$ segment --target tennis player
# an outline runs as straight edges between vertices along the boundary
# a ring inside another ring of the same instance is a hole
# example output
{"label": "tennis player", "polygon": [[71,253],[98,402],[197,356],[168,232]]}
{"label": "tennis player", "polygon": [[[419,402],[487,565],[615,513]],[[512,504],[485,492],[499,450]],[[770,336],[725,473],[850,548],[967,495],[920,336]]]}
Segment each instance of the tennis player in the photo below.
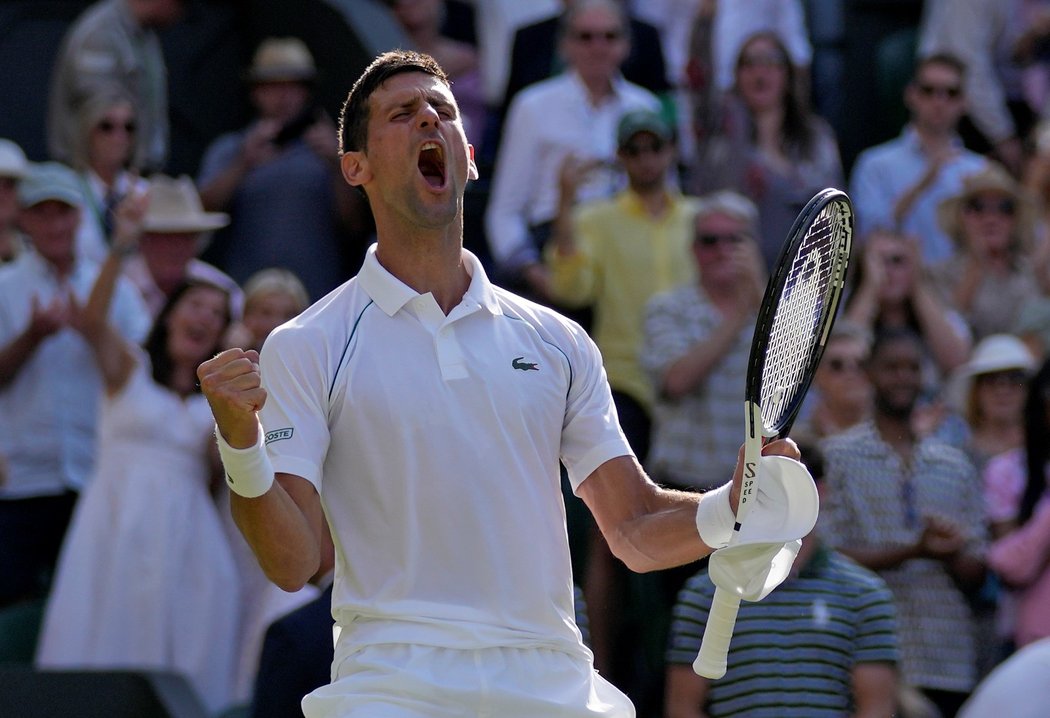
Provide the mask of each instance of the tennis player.
{"label": "tennis player", "polygon": [[[478,175],[444,71],[428,56],[398,50],[375,59],[350,91],[341,116],[341,167],[349,184],[363,189],[374,213],[378,237],[358,275],[269,336],[262,356],[232,348],[200,366],[198,374],[214,414],[236,521],[271,580],[291,591],[317,572],[323,510],[330,524],[337,553],[332,612],[340,629],[331,682],[303,699],[308,718],[424,718],[574,716],[634,716],[630,700],[597,674],[574,621],[571,571],[558,464],[564,462],[574,490],[588,505],[615,555],[636,571],[660,569],[696,560],[729,541],[741,476],[705,496],[660,489],[646,477],[620,430],[600,354],[578,324],[490,284],[478,259],[462,248],[464,186]],[[766,452],[798,458],[794,443],[772,442]],[[782,511],[760,497],[751,514]]]}

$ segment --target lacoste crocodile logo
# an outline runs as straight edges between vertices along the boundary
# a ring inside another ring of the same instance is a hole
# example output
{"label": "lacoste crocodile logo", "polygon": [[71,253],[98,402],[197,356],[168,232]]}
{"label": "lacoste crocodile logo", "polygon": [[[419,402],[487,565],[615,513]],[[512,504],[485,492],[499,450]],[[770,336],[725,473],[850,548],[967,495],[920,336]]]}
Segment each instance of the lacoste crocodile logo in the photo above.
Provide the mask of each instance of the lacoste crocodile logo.
{"label": "lacoste crocodile logo", "polygon": [[522,361],[524,357],[518,357],[512,360],[512,368],[523,371],[539,371],[537,363]]}

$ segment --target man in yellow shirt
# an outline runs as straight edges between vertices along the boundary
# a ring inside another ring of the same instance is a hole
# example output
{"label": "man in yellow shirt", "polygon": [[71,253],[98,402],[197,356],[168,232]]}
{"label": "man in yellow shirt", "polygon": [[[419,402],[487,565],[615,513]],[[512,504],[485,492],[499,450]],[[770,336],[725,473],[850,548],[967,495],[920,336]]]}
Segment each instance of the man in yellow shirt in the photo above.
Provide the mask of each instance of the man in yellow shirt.
{"label": "man in yellow shirt", "polygon": [[[669,180],[678,156],[671,127],[656,111],[638,110],[623,115],[617,129],[617,156],[627,175],[628,188],[612,198],[575,205],[575,189],[595,167],[571,156],[561,165],[559,210],[545,254],[551,298],[560,305],[571,307],[591,306],[593,313],[592,336],[600,349],[622,429],[641,462],[648,453],[653,386],[637,360],[643,336],[644,309],[650,296],[689,281],[696,276],[691,250],[696,199],[682,196]],[[655,653],[637,644],[639,633],[629,625],[633,610],[626,577],[595,530],[588,544],[587,566],[583,580],[591,625],[592,644],[598,669],[630,694],[640,710],[662,690],[661,645]],[[613,664],[614,656],[627,656],[632,661],[649,653],[651,660],[642,659],[643,666]]]}

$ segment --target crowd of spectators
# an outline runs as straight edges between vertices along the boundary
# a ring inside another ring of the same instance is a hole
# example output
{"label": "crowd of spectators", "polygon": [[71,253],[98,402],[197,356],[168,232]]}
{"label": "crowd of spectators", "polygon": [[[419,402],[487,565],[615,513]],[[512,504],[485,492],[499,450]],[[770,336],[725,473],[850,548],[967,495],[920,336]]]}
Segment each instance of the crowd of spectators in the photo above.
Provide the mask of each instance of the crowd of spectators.
{"label": "crowd of spectators", "polygon": [[[752,328],[765,280],[796,213],[819,188],[848,188],[855,208],[855,242],[845,302],[795,433],[821,478],[822,516],[787,583],[764,602],[744,606],[725,678],[709,684],[687,668],[702,635],[712,588],[704,563],[640,578],[617,564],[570,492],[566,495],[580,618],[601,672],[631,695],[641,716],[804,715],[973,716],[964,705],[981,680],[1020,649],[1050,635],[1050,214],[1050,2],[1035,0],[928,1],[900,104],[908,118],[899,135],[844,165],[833,125],[814,108],[839,106],[816,76],[802,0],[569,0],[544,4],[546,14],[496,12],[486,1],[388,0],[383,5],[411,43],[446,66],[483,178],[468,190],[467,238],[497,282],[580,320],[601,349],[622,428],[655,482],[702,492],[729,478],[742,436],[740,407]],[[56,52],[47,127],[49,157],[30,162],[16,142],[0,138],[0,611],[34,602],[44,608],[35,663],[42,668],[131,668],[180,672],[211,714],[286,715],[325,676],[331,658],[330,557],[309,587],[288,595],[267,582],[233,524],[194,366],[222,347],[261,349],[269,332],[354,275],[372,233],[368,204],[341,177],[335,121],[313,97],[320,68],[303,38],[271,37],[259,44],[243,77],[255,116],[244,129],[212,139],[195,178],[162,174],[170,147],[164,59],[156,32],[179,21],[183,0],[99,0],[77,20]],[[503,60],[488,64],[497,36],[474,45],[446,23],[451,5],[502,20]]]}

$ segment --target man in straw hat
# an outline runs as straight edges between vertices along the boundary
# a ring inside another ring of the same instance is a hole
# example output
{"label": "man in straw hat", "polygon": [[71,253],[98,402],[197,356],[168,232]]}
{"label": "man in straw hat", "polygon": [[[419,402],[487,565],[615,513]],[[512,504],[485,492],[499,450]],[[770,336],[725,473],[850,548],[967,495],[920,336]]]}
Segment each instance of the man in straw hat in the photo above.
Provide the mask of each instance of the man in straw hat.
{"label": "man in straw hat", "polygon": [[313,100],[314,60],[304,43],[297,38],[268,38],[260,44],[247,75],[252,103],[258,116],[246,129],[217,138],[205,153],[199,178],[200,193],[205,208],[231,214],[230,228],[218,235],[207,256],[242,283],[259,270],[274,266],[290,270],[300,278],[315,301],[351,275],[355,258],[348,256],[345,229],[364,234],[367,212],[363,202],[343,181],[339,170],[336,125]]}
{"label": "man in straw hat", "polygon": [[[0,271],[0,455],[5,456],[9,475],[0,490],[0,606],[24,599],[44,596],[78,491],[88,480],[94,457],[96,417],[102,384],[89,345],[78,329],[76,308],[86,302],[99,268],[75,252],[81,190],[71,169],[56,163],[30,164],[19,186],[20,224],[32,247]],[[112,325],[129,340],[138,341],[146,335],[151,321],[135,288],[124,280],[117,286],[110,317]]]}
{"label": "man in straw hat", "polygon": [[125,273],[139,289],[154,317],[163,307],[169,295],[184,282],[191,279],[201,280],[226,289],[230,294],[235,313],[239,313],[242,293],[236,282],[219,269],[199,259],[198,255],[205,246],[211,233],[227,225],[230,219],[225,213],[205,212],[192,180],[185,176],[175,178],[159,175],[150,179],[148,208],[142,220],[142,233],[137,255],[130,258],[125,265]]}
{"label": "man in straw hat", "polygon": [[52,158],[70,162],[76,141],[79,106],[90,96],[108,87],[117,86],[133,99],[137,121],[136,154],[143,169],[160,170],[168,157],[169,139],[167,72],[157,31],[174,24],[181,18],[185,0],[99,0],[78,17],[65,36],[52,74],[47,122],[48,128],[48,149]]}

